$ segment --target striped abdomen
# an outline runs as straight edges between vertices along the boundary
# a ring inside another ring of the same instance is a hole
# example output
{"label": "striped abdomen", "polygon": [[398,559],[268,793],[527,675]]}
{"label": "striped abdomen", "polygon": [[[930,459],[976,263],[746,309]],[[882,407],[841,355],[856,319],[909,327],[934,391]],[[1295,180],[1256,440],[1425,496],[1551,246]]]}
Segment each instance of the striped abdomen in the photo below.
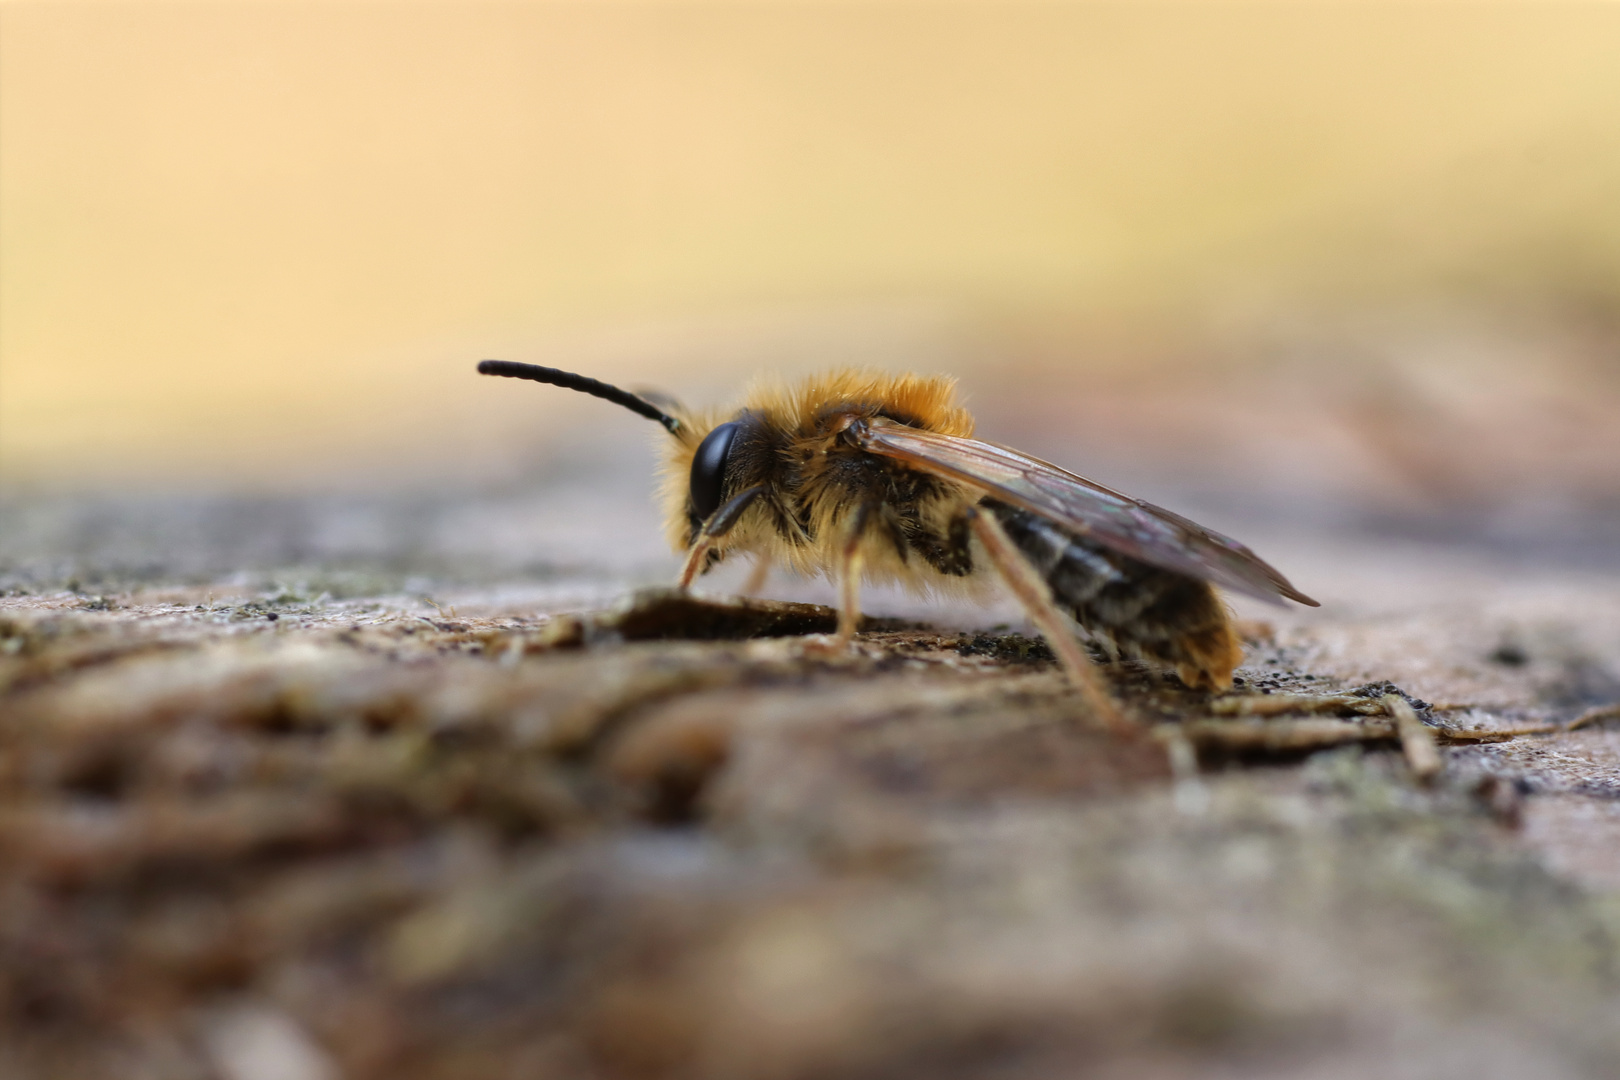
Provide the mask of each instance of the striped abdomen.
{"label": "striped abdomen", "polygon": [[1174,669],[1185,684],[1196,689],[1224,689],[1231,684],[1232,671],[1241,660],[1241,649],[1224,606],[1208,582],[1150,565],[1095,543],[1039,516],[987,498],[980,504],[994,513],[1013,542],[1045,578],[1058,605],[1103,644],[1118,653]]}

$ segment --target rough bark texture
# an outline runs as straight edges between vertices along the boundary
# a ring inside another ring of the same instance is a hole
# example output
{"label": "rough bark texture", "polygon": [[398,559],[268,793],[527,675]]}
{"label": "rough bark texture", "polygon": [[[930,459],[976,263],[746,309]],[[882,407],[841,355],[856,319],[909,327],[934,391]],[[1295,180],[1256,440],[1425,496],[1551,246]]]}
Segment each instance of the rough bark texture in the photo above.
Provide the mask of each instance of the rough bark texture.
{"label": "rough bark texture", "polygon": [[[1620,699],[1620,588],[1605,573],[1512,571],[1464,555],[1328,550],[1300,579],[1332,577],[1324,612],[1245,623],[1249,654],[1233,693],[1216,699],[1129,664],[1107,674],[1143,734],[1126,740],[1098,732],[1038,640],[1016,634],[871,620],[854,656],[823,656],[803,634],[831,631],[832,613],[809,605],[688,601],[556,571],[542,583],[498,566],[424,600],[403,562],[221,572],[248,559],[219,538],[263,532],[208,524],[242,510],[189,509],[187,543],[150,543],[140,566],[46,549],[60,505],[15,503],[0,638],[0,1077],[461,1078],[1591,1077],[1620,1073],[1620,722],[1601,709]],[[1424,782],[1408,766],[1402,736],[1438,745],[1441,772]],[[588,591],[620,600],[571,616]],[[1587,716],[1579,730],[1508,736]]]}

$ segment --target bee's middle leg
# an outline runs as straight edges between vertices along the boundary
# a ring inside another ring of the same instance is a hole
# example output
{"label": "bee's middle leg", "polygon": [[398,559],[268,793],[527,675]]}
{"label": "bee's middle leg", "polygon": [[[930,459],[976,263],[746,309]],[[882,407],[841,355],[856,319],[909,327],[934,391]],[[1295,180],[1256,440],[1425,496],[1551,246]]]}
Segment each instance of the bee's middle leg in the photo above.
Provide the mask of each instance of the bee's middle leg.
{"label": "bee's middle leg", "polygon": [[1118,733],[1136,732],[1136,726],[1123,715],[1103,684],[1096,667],[1088,657],[1063,614],[1053,601],[1050,587],[1014,544],[991,513],[971,508],[968,512],[969,525],[994,566],[1041,632],[1092,712],[1104,726]]}
{"label": "bee's middle leg", "polygon": [[860,619],[859,587],[863,563],[861,544],[874,509],[872,503],[863,503],[857,509],[838,555],[837,573],[840,595],[837,628],[831,638],[812,645],[813,652],[846,653],[851,650]]}
{"label": "bee's middle leg", "polygon": [[841,552],[839,572],[840,582],[840,605],[835,644],[842,649],[848,649],[852,643],[860,620],[859,588],[863,561],[860,547],[867,522],[870,518],[871,504],[861,504]]}

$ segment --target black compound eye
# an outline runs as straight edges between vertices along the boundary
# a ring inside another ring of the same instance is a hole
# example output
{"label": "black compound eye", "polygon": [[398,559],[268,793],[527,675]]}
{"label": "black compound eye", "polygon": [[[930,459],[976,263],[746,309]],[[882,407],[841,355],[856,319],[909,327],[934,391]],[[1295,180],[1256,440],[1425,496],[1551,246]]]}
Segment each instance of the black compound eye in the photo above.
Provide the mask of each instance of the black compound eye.
{"label": "black compound eye", "polygon": [[740,425],[736,422],[728,422],[718,426],[709,433],[700,444],[693,458],[690,480],[690,497],[694,511],[700,520],[707,520],[720,506],[727,460]]}

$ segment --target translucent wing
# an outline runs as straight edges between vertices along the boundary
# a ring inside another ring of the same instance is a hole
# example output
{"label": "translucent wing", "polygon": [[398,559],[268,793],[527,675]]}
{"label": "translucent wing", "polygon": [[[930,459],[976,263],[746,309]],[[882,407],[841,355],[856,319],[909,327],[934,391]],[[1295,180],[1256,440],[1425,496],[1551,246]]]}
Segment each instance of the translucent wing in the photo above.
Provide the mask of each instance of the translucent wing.
{"label": "translucent wing", "polygon": [[1236,592],[1277,604],[1279,595],[1313,607],[1319,603],[1295,589],[1285,577],[1242,544],[1169,511],[1108,488],[1007,447],[908,427],[881,418],[854,425],[848,433],[862,449],[977,489],[1001,501],[1039,515],[1121,553],[1154,566],[1206,580]]}

